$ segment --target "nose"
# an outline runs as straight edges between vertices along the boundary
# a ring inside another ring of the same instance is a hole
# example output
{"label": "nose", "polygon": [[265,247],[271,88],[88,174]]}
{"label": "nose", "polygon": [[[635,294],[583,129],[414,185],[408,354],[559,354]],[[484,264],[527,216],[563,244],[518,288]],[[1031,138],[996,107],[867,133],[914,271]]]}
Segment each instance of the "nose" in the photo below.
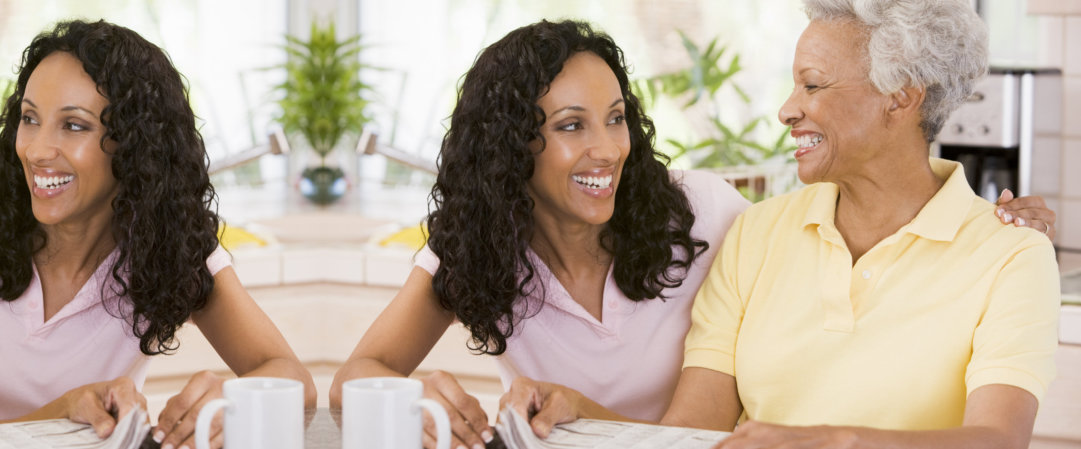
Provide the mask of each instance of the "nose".
{"label": "nose", "polygon": [[16,147],[22,150],[27,161],[31,163],[39,163],[48,161],[56,158],[59,153],[59,147],[51,133],[44,132],[40,132],[36,130],[21,129],[17,131],[16,140]]}
{"label": "nose", "polygon": [[778,118],[781,123],[788,126],[792,126],[793,125],[803,118],[803,113],[798,104],[797,97],[800,93],[797,87],[790,95],[782,105],[778,113]]}
{"label": "nose", "polygon": [[629,136],[625,128],[622,130],[615,130],[608,132],[596,133],[597,135],[591,142],[588,153],[589,158],[596,161],[607,163],[614,163],[618,161],[622,153],[621,146],[629,146]]}

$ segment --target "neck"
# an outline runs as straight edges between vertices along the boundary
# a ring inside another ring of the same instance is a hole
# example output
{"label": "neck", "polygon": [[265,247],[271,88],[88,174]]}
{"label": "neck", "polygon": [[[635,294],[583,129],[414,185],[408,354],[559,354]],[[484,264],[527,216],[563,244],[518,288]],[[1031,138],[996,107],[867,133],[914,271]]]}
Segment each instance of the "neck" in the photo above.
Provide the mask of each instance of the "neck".
{"label": "neck", "polygon": [[80,223],[74,224],[65,223],[49,225],[41,225],[46,237],[45,247],[34,254],[34,259],[39,271],[44,270],[63,273],[76,277],[78,273],[91,274],[116,246],[111,229],[111,214],[103,216],[93,217]]}
{"label": "neck", "polygon": [[849,246],[854,262],[865,252],[912,220],[926,204],[942,187],[944,180],[937,177],[932,170],[924,149],[911,149],[894,154],[908,155],[870,164],[858,175],[835,181],[839,188],[839,194],[835,217],[835,224]]}
{"label": "neck", "polygon": [[529,245],[558,277],[568,276],[573,277],[598,272],[606,273],[612,259],[611,254],[600,246],[600,235],[604,225],[595,225],[580,223],[570,224],[546,217],[535,216],[535,232]]}

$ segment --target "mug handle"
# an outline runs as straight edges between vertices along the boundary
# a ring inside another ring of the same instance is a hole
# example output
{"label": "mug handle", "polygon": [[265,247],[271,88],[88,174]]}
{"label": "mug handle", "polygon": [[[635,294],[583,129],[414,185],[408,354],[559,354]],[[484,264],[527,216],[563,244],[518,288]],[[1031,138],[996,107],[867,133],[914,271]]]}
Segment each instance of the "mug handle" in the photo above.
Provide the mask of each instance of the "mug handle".
{"label": "mug handle", "polygon": [[218,410],[229,405],[229,400],[224,398],[220,398],[211,401],[205,404],[200,411],[196,422],[195,431],[195,439],[196,449],[210,449],[209,438],[209,428],[213,418]]}
{"label": "mug handle", "polygon": [[449,449],[450,443],[450,425],[447,413],[443,407],[436,401],[429,399],[421,399],[417,401],[416,405],[427,410],[435,422],[437,431],[437,449]]}

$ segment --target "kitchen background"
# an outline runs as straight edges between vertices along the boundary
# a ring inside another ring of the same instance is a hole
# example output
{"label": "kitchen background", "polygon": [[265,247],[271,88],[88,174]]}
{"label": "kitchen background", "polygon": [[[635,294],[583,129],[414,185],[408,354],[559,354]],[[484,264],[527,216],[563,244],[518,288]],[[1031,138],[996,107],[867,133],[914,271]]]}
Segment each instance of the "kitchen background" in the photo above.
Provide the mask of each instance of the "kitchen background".
{"label": "kitchen background", "polygon": [[[703,166],[724,172],[753,199],[796,186],[775,115],[792,86],[790,66],[795,43],[806,22],[797,0],[544,0],[37,0],[30,2],[0,0],[0,91],[5,91],[25,46],[35,34],[63,18],[102,18],[129,27],[166,49],[187,81],[212,161],[246,162],[213,174],[223,217],[242,233],[232,246],[237,273],[314,374],[323,406],[331,375],[408,274],[416,234],[406,233],[425,216],[432,175],[379,155],[362,155],[354,151],[359,135],[347,136],[326,159],[343,170],[348,190],[330,206],[319,206],[298,193],[300,172],[316,158],[303,141],[292,137],[288,155],[268,154],[278,112],[276,86],[283,81],[284,35],[307,39],[313,21],[334,21],[338,37],[362,35],[361,79],[372,86],[369,131],[377,134],[379,151],[395,150],[409,158],[433,162],[461,77],[483,47],[519,26],[544,18],[574,17],[590,21],[613,36],[642,85],[660,77],[684,75],[693,65],[732,76],[704,88],[717,91],[688,106],[689,94],[657,95],[649,109],[658,126],[658,143],[680,167]],[[1058,213],[1056,241],[1065,288],[1081,289],[1081,0],[973,0],[990,26],[993,66],[1060,69],[1061,93],[1035,107],[1061,110],[1059,132],[1041,142],[1031,164],[1034,190]],[[1064,306],[1058,378],[1041,407],[1033,448],[1081,447],[1081,306]],[[177,355],[155,359],[145,389],[153,415],[196,369],[229,372],[195,328],[181,333],[182,347]],[[419,368],[418,375],[437,369],[453,371],[486,406],[495,407],[501,390],[490,359],[470,356],[464,347],[465,333],[451,331]],[[1081,292],[1065,292],[1064,299],[1081,302]],[[682,151],[712,139],[715,145]]]}

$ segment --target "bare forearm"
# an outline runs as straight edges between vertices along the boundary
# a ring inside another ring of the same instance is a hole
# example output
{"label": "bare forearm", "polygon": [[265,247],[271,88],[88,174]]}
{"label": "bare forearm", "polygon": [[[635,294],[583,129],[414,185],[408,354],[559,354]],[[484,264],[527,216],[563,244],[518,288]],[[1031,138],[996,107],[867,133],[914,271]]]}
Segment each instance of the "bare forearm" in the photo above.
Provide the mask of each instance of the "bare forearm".
{"label": "bare forearm", "polygon": [[402,373],[390,368],[380,361],[376,359],[364,357],[350,358],[336,373],[330,391],[330,404],[332,408],[340,408],[341,404],[341,392],[342,384],[347,381],[358,378],[373,377],[405,377],[410,373]]}
{"label": "bare forearm", "polygon": [[298,380],[304,384],[305,398],[305,408],[313,408],[316,406],[318,394],[312,377],[309,371],[303,367],[298,360],[289,358],[273,358],[267,360],[253,370],[243,373],[237,373],[241,377],[257,377],[262,376],[288,378]]}

